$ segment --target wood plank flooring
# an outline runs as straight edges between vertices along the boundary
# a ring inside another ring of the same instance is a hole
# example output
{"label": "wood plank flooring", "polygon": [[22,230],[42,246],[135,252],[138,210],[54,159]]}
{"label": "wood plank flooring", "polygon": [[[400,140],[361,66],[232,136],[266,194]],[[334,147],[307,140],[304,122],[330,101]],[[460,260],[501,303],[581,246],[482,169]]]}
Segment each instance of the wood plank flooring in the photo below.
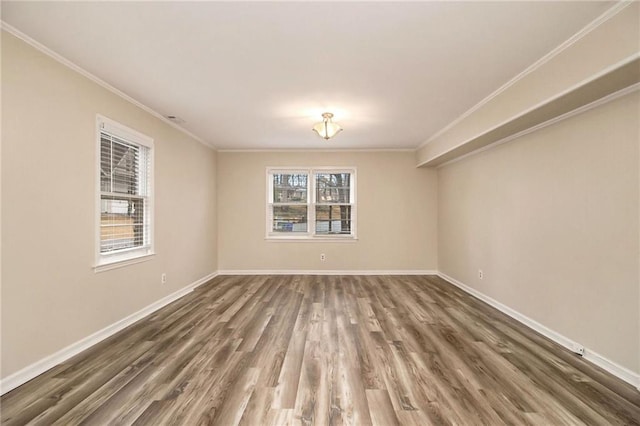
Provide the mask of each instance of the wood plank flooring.
{"label": "wood plank flooring", "polygon": [[427,425],[432,424],[489,425],[511,424],[518,425],[636,425],[640,423],[640,392],[434,276],[230,276],[218,277],[188,295],[2,397],[1,418],[4,425],[38,424],[145,425],[326,425],[330,424],[377,425]]}

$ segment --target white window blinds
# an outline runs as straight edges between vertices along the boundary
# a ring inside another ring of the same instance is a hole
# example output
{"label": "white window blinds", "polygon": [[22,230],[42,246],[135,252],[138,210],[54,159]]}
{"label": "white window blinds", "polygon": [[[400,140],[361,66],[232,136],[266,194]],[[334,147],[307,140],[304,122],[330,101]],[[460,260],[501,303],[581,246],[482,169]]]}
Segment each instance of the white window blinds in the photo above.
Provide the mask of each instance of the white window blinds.
{"label": "white window blinds", "polygon": [[151,146],[139,143],[125,131],[119,132],[117,127],[99,123],[99,147],[100,151],[99,168],[100,181],[99,236],[99,255],[104,256],[132,252],[132,257],[147,253],[151,246]]}

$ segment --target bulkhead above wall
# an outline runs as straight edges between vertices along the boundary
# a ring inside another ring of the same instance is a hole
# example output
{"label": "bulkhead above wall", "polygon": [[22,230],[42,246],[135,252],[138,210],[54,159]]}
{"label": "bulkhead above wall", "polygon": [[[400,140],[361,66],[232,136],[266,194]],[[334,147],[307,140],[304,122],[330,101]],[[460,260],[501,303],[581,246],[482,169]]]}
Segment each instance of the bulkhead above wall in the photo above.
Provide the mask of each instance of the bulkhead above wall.
{"label": "bulkhead above wall", "polygon": [[580,32],[534,64],[420,146],[416,152],[417,166],[438,166],[494,144],[512,140],[521,135],[637,89],[640,81],[640,3],[620,3]]}

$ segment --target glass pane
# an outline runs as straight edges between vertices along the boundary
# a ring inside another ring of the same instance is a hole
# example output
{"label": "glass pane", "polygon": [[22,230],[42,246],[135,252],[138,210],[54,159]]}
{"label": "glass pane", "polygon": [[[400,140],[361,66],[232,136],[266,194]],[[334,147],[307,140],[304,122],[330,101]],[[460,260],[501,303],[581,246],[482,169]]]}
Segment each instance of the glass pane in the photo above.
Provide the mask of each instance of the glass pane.
{"label": "glass pane", "polygon": [[113,188],[111,192],[116,192],[130,194],[139,194],[138,190],[139,158],[139,148],[117,141],[115,138],[112,144],[112,180]]}
{"label": "glass pane", "polygon": [[131,144],[123,140],[106,133],[101,133],[100,156],[100,173],[101,191],[140,195],[145,195],[148,189],[146,183],[146,171],[148,167],[147,148]]}
{"label": "glass pane", "polygon": [[144,199],[120,199],[113,197],[103,197],[101,200],[101,253],[111,252],[111,251],[144,246],[146,229],[144,222]]}
{"label": "glass pane", "polygon": [[273,203],[294,203],[298,202],[305,203],[307,202],[308,174],[273,174]]}
{"label": "glass pane", "polygon": [[272,232],[283,232],[287,233],[294,232],[307,232],[307,225],[308,221],[307,214],[307,205],[293,206],[276,206],[273,207]]}
{"label": "glass pane", "polygon": [[316,203],[350,203],[350,193],[351,173],[320,173],[316,175]]}
{"label": "glass pane", "polygon": [[315,226],[317,234],[351,234],[351,205],[326,205],[324,206],[316,206],[316,222]]}

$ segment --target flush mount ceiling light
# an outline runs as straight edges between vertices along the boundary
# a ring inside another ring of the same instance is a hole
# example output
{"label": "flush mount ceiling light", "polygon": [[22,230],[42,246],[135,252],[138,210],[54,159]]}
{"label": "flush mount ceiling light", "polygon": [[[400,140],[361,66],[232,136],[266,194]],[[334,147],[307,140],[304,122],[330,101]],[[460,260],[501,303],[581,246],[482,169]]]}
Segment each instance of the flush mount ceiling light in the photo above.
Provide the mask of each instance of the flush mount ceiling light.
{"label": "flush mount ceiling light", "polygon": [[332,123],[333,114],[329,112],[322,113],[323,121],[318,123],[313,126],[312,130],[316,132],[320,136],[326,140],[327,140],[334,136],[339,132],[343,130],[337,123]]}

